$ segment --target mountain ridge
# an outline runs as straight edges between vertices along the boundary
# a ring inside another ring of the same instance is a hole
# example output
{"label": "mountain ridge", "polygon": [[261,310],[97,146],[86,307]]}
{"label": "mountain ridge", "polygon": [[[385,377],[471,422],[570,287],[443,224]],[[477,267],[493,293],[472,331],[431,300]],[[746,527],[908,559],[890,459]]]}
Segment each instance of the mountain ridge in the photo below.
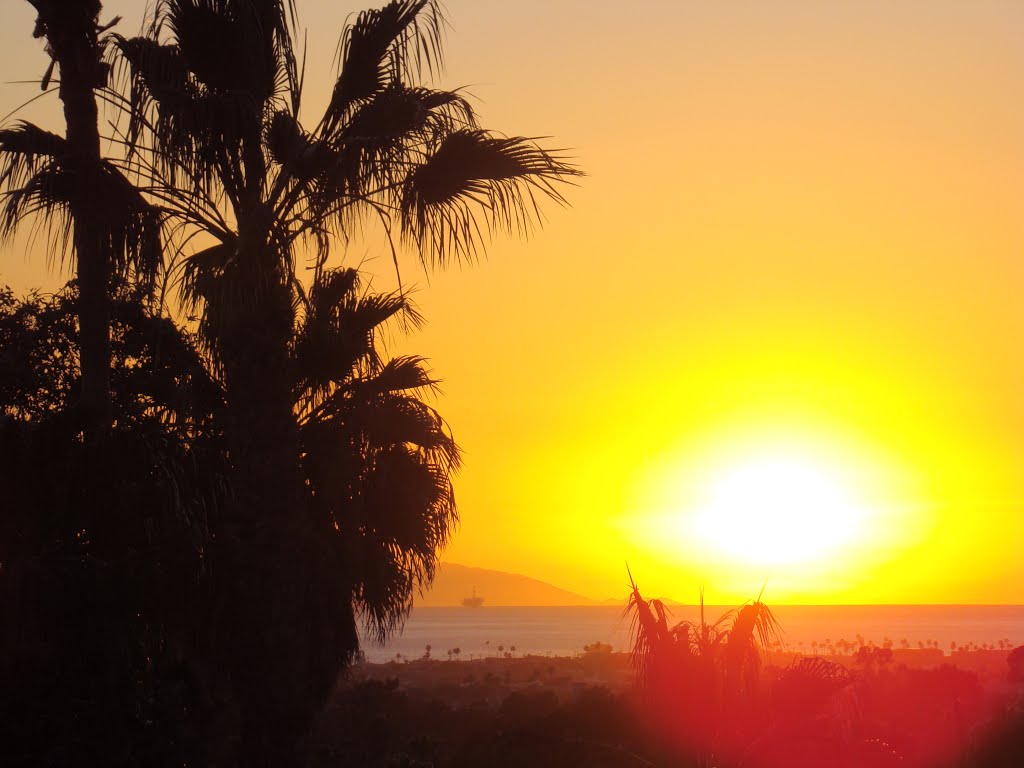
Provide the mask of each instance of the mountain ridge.
{"label": "mountain ridge", "polygon": [[[464,599],[474,593],[484,599],[484,606],[502,606],[531,607],[624,605],[625,598],[608,598],[601,600],[591,598],[526,575],[464,565],[443,561],[438,568],[432,587],[416,601],[416,607],[447,607],[462,606]],[[675,600],[662,599],[668,605],[679,605]]]}
{"label": "mountain ridge", "polygon": [[483,606],[538,606],[601,605],[599,601],[522,574],[511,573],[447,562],[443,562],[439,567],[432,586],[415,604],[419,607],[441,607],[462,606],[462,600],[474,592],[485,600]]}

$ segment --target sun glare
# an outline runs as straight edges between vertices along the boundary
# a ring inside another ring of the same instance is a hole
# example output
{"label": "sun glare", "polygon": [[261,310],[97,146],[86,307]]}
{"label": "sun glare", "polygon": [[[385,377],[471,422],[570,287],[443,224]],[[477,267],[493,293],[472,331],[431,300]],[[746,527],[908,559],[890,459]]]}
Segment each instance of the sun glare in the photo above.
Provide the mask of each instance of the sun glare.
{"label": "sun glare", "polygon": [[815,601],[827,594],[834,600],[865,588],[865,574],[891,572],[907,549],[920,541],[928,513],[915,502],[921,492],[915,475],[883,447],[848,437],[840,428],[811,427],[792,420],[783,423],[721,425],[714,433],[696,433],[666,449],[634,477],[626,513],[619,519],[619,533],[636,548],[634,557],[649,556],[653,562],[678,563],[685,577],[715,584],[722,593],[718,598],[742,596],[768,578],[776,600]]}
{"label": "sun glare", "polygon": [[862,535],[865,511],[842,481],[839,473],[809,457],[768,457],[750,460],[724,469],[710,476],[703,498],[692,515],[688,515],[690,528],[707,546],[734,560],[751,564],[780,564],[822,559],[857,540]]}

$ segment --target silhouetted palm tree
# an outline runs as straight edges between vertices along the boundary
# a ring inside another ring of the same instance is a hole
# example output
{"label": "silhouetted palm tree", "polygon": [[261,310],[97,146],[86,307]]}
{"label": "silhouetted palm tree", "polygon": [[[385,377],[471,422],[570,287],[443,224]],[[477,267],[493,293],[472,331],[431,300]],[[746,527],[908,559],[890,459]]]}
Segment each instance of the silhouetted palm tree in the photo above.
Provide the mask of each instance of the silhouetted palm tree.
{"label": "silhouetted palm tree", "polygon": [[34,214],[42,215],[56,236],[58,251],[67,254],[69,242],[76,264],[79,289],[78,309],[81,358],[81,412],[83,429],[94,438],[110,427],[110,313],[109,282],[112,272],[124,273],[131,266],[149,280],[159,262],[161,217],[101,154],[96,92],[106,86],[108,66],[103,60],[105,41],[98,23],[101,6],[99,0],[28,0],[37,11],[35,37],[45,37],[52,63],[42,82],[45,90],[55,66],[59,73],[59,96],[63,104],[66,132],[64,138],[26,122],[0,132],[0,185],[8,192],[0,219],[0,234],[9,235]]}
{"label": "silhouetted palm tree", "polygon": [[682,621],[670,627],[666,608],[660,600],[644,600],[630,574],[631,590],[626,609],[632,616],[633,643],[631,657],[640,684],[648,696],[653,716],[666,719],[665,726],[678,732],[681,723],[689,730],[685,737],[686,747],[712,757],[721,746],[722,741],[740,729],[756,689],[762,655],[778,635],[778,625],[769,608],[759,599],[724,614],[711,624],[705,618],[702,592],[699,622]]}
{"label": "silhouetted palm tree", "polygon": [[302,88],[291,37],[295,8],[281,0],[226,1],[175,0],[161,4],[151,37],[118,41],[131,72],[131,136],[138,165],[148,175],[152,192],[190,233],[216,242],[185,260],[186,290],[201,313],[200,330],[223,371],[229,410],[228,432],[244,507],[253,521],[272,510],[278,515],[293,507],[298,487],[298,429],[293,413],[287,362],[297,300],[296,249],[310,245],[315,253],[314,280],[319,279],[334,239],[347,237],[357,216],[379,217],[387,232],[411,243],[426,262],[443,263],[477,254],[481,230],[491,227],[526,228],[535,213],[535,194],[561,199],[551,183],[574,173],[571,168],[526,140],[499,138],[476,128],[472,109],[460,95],[407,84],[420,70],[440,67],[441,15],[429,0],[391,2],[381,10],[362,12],[344,34],[341,71],[330,104],[314,130],[306,131],[297,120]]}
{"label": "silhouetted palm tree", "polygon": [[[295,375],[294,392],[299,419],[302,468],[309,490],[309,505],[320,528],[318,536],[330,558],[330,572],[321,580],[340,591],[335,611],[350,622],[353,603],[381,642],[399,626],[411,609],[414,595],[428,586],[438,565],[438,557],[458,520],[450,476],[459,467],[459,451],[438,412],[418,399],[437,385],[420,358],[402,357],[384,361],[377,350],[377,331],[390,318],[416,325],[421,320],[406,297],[396,294],[363,294],[356,269],[324,270],[300,303],[302,316],[296,334],[291,361]],[[336,643],[338,652],[355,651],[353,642]]]}
{"label": "silhouetted palm tree", "polygon": [[[297,263],[304,251],[312,254],[312,296],[342,279],[325,271],[332,244],[351,235],[359,219],[377,219],[392,245],[404,241],[428,265],[475,258],[487,232],[497,229],[524,231],[536,220],[538,196],[562,200],[553,184],[575,174],[571,167],[526,139],[497,136],[478,128],[471,106],[457,93],[423,88],[416,79],[441,67],[442,14],[432,0],[394,0],[378,10],[362,12],[344,32],[339,75],[329,105],[312,130],[300,124],[301,70],[293,44],[296,8],[290,0],[169,0],[159,4],[148,36],[116,40],[130,79],[129,161],[145,180],[143,185],[177,225],[186,296],[199,316],[199,330],[220,372],[227,400],[226,436],[233,469],[234,509],[220,545],[232,580],[225,654],[241,692],[244,760],[284,764],[301,760],[299,745],[311,708],[327,692],[339,659],[355,647],[350,612],[327,612],[342,624],[317,623],[324,609],[353,593],[380,632],[392,629],[407,609],[413,589],[433,575],[432,547],[443,543],[455,512],[442,467],[455,455],[440,442],[416,447],[394,443],[378,452],[357,444],[372,467],[363,496],[343,497],[325,472],[306,485],[314,470],[310,441],[317,435],[353,428],[337,417],[325,424],[301,422],[294,409],[298,385],[300,403],[325,418],[344,385],[334,378],[326,391],[297,384],[293,365],[306,336]],[[367,535],[345,527],[346,516],[357,517],[374,504],[420,504],[422,529],[377,561],[352,544]],[[426,384],[418,361],[399,361],[376,372],[383,396]],[[345,574],[326,595],[318,578],[325,570]],[[393,488],[388,475],[418,477],[418,484]],[[322,537],[328,509],[341,536]],[[305,358],[313,381],[323,361]],[[361,477],[354,466],[341,476]]]}

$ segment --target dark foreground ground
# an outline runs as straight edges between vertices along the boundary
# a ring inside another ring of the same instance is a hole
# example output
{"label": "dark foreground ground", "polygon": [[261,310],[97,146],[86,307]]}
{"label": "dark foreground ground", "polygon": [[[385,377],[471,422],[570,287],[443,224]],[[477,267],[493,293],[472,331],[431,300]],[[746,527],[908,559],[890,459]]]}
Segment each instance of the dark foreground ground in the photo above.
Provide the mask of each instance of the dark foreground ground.
{"label": "dark foreground ground", "polygon": [[[556,767],[681,766],[750,766],[754,768],[854,768],[1024,768],[1024,685],[1009,680],[1006,651],[981,651],[945,656],[938,650],[899,650],[883,663],[866,664],[852,656],[828,658],[849,670],[849,681],[834,695],[796,695],[781,682],[798,657],[791,654],[774,654],[762,672],[757,699],[745,713],[726,712],[732,723],[715,726],[714,749],[689,739],[701,711],[671,712],[672,704],[636,688],[626,654],[588,653],[572,658],[527,657],[447,661],[424,659],[403,663],[357,665],[338,688],[319,725],[313,747],[315,768],[342,766],[397,768],[512,766]],[[680,691],[680,697],[699,704],[705,691]],[[731,738],[722,731],[735,726]]]}

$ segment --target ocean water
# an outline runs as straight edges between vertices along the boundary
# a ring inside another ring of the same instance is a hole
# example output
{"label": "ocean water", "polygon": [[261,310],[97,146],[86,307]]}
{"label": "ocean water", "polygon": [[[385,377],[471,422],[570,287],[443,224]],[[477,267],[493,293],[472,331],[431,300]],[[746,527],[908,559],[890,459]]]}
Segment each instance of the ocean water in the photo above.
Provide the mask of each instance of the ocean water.
{"label": "ocean water", "polygon": [[[448,649],[459,648],[464,659],[492,656],[515,649],[515,655],[574,655],[582,652],[584,646],[598,641],[610,644],[616,651],[628,651],[630,640],[630,620],[618,606],[534,607],[482,607],[476,608],[415,608],[403,631],[382,647],[365,639],[362,647],[369,662],[383,662],[397,657],[420,658],[429,643],[433,658],[447,658]],[[788,650],[812,652],[812,643],[844,640],[856,642],[857,636],[880,645],[888,638],[898,649],[904,640],[912,647],[935,641],[948,654],[950,643],[998,644],[1007,640],[1014,645],[1024,643],[1024,606],[771,606],[781,627],[783,644]],[[671,608],[670,622],[699,619],[698,606],[679,606]],[[728,607],[705,606],[705,618],[716,620]]]}

